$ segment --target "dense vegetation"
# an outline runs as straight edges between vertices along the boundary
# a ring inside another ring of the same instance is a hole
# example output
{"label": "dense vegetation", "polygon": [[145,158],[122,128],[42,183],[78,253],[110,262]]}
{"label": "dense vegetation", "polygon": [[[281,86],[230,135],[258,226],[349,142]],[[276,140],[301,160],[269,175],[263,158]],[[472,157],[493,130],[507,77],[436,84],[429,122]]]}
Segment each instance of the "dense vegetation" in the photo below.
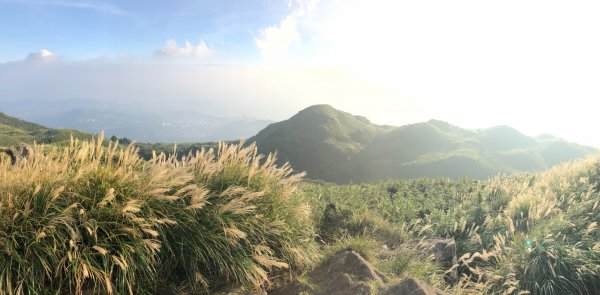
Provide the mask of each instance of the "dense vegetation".
{"label": "dense vegetation", "polygon": [[369,122],[366,118],[349,114],[335,109],[327,105],[316,105],[303,110],[288,120],[270,125],[248,141],[255,141],[261,153],[277,152],[281,163],[288,162],[299,171],[306,171],[309,178],[339,183],[355,182],[359,183],[389,179],[429,177],[446,177],[453,178],[468,177],[482,179],[501,173],[516,173],[541,171],[561,162],[593,154],[595,149],[567,142],[561,139],[548,136],[536,138],[528,137],[509,127],[503,126],[480,130],[466,130],[437,120],[398,127],[376,125]]}
{"label": "dense vegetation", "polygon": [[169,285],[187,290],[213,288],[221,284],[239,284],[256,287],[268,285],[272,276],[282,270],[299,271],[313,264],[318,255],[309,214],[310,210],[296,190],[301,175],[292,175],[289,166],[276,167],[272,156],[262,159],[253,146],[243,148],[238,145],[220,145],[217,150],[202,150],[179,159],[156,154],[150,161],[141,160],[133,146],[123,149],[114,143],[104,144],[100,138],[94,142],[71,141],[67,147],[34,146],[32,154],[14,165],[5,157],[0,157],[0,294],[80,294],[94,292],[113,294],[153,294],[158,285]]}
{"label": "dense vegetation", "polygon": [[[409,252],[398,256],[399,261],[380,261],[386,270],[401,269],[404,275],[418,275],[453,294],[477,293],[490,294],[594,294],[600,293],[600,232],[598,228],[600,217],[600,158],[595,157],[573,163],[561,165],[539,174],[516,177],[496,177],[485,181],[430,179],[388,181],[370,185],[330,185],[306,184],[304,190],[313,205],[315,221],[320,223],[320,235],[330,241],[341,240],[363,249],[369,240],[390,244],[389,237],[396,237],[394,243],[404,244],[410,239],[430,237],[448,237],[456,240],[459,259],[458,270],[461,278],[455,286],[443,282],[443,270],[419,262],[421,258]],[[389,227],[401,232],[395,235],[389,234]],[[328,208],[337,207],[334,215]]]}

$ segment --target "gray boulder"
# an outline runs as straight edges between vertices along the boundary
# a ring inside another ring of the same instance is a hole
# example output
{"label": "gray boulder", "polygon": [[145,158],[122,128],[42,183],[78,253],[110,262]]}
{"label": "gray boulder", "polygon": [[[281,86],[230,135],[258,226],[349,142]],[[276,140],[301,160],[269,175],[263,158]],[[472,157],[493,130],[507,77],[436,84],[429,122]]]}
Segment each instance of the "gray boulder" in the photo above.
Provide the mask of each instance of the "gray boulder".
{"label": "gray boulder", "polygon": [[328,259],[314,270],[306,275],[304,281],[297,280],[280,288],[270,291],[269,295],[296,295],[305,294],[328,295],[372,295],[376,294],[391,295],[440,295],[445,293],[413,278],[409,278],[390,286],[386,286],[389,280],[386,276],[376,269],[367,261],[356,252],[350,250],[341,252]]}
{"label": "gray boulder", "polygon": [[427,255],[433,255],[436,262],[439,262],[446,266],[451,267],[457,261],[456,252],[456,242],[452,239],[424,239],[419,241],[416,245],[416,249]]}
{"label": "gray boulder", "polygon": [[32,154],[32,149],[27,145],[23,143],[19,143],[18,145],[14,146],[4,149],[0,150],[0,152],[2,152],[6,154],[10,157],[12,165],[13,164],[14,165],[21,161],[25,159]]}

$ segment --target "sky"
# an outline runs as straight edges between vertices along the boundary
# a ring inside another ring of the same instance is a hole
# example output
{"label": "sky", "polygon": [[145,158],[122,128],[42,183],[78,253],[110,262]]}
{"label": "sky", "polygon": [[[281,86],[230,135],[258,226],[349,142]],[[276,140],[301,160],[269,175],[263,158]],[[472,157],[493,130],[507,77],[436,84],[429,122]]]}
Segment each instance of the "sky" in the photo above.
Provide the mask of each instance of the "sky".
{"label": "sky", "polygon": [[576,142],[600,147],[596,129],[600,124],[600,33],[600,1],[582,0],[189,0],[130,0],[108,1],[64,0],[0,0],[0,112],[2,100],[45,100],[88,99],[109,102],[127,101],[159,107],[166,104],[194,105],[206,112],[224,116],[243,115],[282,121],[311,104],[329,104],[344,111],[365,116],[375,123],[397,125],[440,119],[465,128],[483,128],[499,125],[510,125],[529,135],[548,133]]}

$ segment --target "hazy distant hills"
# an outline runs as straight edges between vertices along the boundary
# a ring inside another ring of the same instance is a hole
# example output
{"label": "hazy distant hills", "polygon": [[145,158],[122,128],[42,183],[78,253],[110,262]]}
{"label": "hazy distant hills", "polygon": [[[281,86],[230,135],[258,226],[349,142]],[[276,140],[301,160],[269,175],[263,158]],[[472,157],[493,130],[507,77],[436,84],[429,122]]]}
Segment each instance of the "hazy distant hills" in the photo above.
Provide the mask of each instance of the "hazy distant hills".
{"label": "hazy distant hills", "polygon": [[53,128],[71,128],[96,134],[104,131],[107,137],[114,135],[120,138],[124,137],[141,142],[155,143],[160,142],[200,142],[246,138],[250,137],[274,121],[243,117],[224,117],[204,114],[200,108],[177,105],[163,105],[123,103],[116,103],[108,104],[100,101],[77,99],[55,101],[3,101],[1,111],[17,117]]}
{"label": "hazy distant hills", "polygon": [[264,153],[277,151],[281,162],[289,161],[297,171],[307,171],[309,178],[335,182],[360,182],[394,178],[439,177],[457,178],[462,177],[484,178],[501,172],[512,173],[537,171],[545,169],[558,163],[596,153],[596,149],[568,142],[552,136],[529,137],[508,126],[502,126],[478,130],[468,130],[437,120],[398,127],[376,125],[369,122],[366,118],[349,114],[335,109],[327,105],[316,105],[301,111],[290,119],[270,125],[248,140],[256,141],[260,152]]}
{"label": "hazy distant hills", "polygon": [[0,146],[6,146],[15,145],[21,142],[30,143],[36,142],[39,143],[54,143],[67,140],[71,137],[83,139],[92,137],[92,135],[81,131],[68,129],[53,129],[12,117],[0,112]]}
{"label": "hazy distant hills", "polygon": [[[50,128],[13,117],[0,112],[0,147],[12,146],[21,143],[31,144],[35,142],[47,144],[62,144],[68,142],[71,137],[82,140],[94,138],[98,135],[77,130],[57,128]],[[154,144],[142,143],[136,143],[136,146],[139,150],[140,155],[146,159],[151,159],[153,151],[159,152],[169,153],[173,151],[174,143],[158,143]],[[217,142],[205,142],[203,143],[183,143],[177,145],[177,149],[180,153],[185,154],[189,152],[198,150],[204,147],[217,147]],[[121,141],[120,142],[126,145],[130,143]],[[105,137],[105,140],[109,138]]]}

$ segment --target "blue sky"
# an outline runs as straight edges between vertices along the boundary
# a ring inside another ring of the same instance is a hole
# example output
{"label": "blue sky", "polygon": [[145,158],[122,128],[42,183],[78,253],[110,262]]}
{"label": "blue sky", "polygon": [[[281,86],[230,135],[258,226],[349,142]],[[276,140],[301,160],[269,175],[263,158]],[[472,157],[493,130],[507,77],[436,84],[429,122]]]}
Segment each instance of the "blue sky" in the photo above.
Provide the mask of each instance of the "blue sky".
{"label": "blue sky", "polygon": [[254,36],[259,33],[260,29],[276,22],[288,13],[289,8],[288,3],[276,1],[150,1],[111,1],[31,0],[0,0],[0,61],[20,60],[25,52],[32,52],[45,48],[69,59],[86,59],[102,56],[116,56],[123,54],[138,56],[148,56],[170,39],[182,43],[187,41],[196,44],[203,41],[216,50],[225,58],[251,60],[260,54],[254,45]]}
{"label": "blue sky", "polygon": [[366,116],[376,123],[399,125],[437,118],[468,128],[482,128],[503,124],[510,125],[530,135],[549,133],[571,140],[600,147],[600,137],[594,135],[594,126],[600,126],[599,106],[600,90],[600,33],[600,2],[591,0],[296,0],[158,1],[136,0],[108,1],[74,0],[0,0],[0,100],[45,100],[86,99],[105,101],[129,101],[150,104],[196,104],[205,111],[225,115],[242,115],[281,120],[312,104],[325,103],[349,112]]}

